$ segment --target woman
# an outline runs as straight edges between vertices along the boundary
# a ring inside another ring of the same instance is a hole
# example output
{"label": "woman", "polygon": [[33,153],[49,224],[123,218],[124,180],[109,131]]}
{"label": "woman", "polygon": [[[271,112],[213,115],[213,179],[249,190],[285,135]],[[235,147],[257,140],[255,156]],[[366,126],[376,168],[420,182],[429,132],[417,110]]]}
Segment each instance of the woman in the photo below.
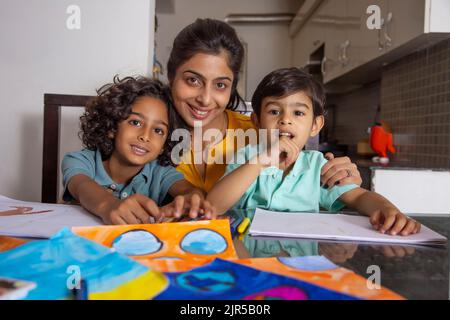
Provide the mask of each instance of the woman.
{"label": "woman", "polygon": [[[193,132],[195,127],[201,128],[203,133],[210,129],[214,129],[218,132],[212,144],[202,141],[191,141],[192,148],[185,156],[184,160],[177,168],[190,183],[207,192],[224,175],[227,155],[236,151],[236,138],[228,134],[227,130],[241,129],[245,131],[254,127],[249,117],[233,112],[242,101],[237,91],[237,85],[239,78],[239,71],[243,62],[244,49],[233,28],[224,22],[210,19],[197,19],[194,23],[184,28],[175,39],[167,67],[170,86],[174,105],[177,111],[189,129]],[[324,186],[332,186],[336,184],[355,184],[360,185],[362,181],[357,167],[347,157],[334,159],[333,155],[329,153],[327,157],[330,161],[323,167],[321,181]]]}

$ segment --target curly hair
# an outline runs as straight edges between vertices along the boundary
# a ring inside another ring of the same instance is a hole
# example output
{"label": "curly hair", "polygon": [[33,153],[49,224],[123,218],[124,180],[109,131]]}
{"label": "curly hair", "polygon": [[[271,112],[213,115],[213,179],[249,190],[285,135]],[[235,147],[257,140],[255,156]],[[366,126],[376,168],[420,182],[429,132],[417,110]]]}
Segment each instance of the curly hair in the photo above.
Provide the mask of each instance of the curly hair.
{"label": "curly hair", "polygon": [[170,155],[175,143],[170,138],[173,130],[179,126],[180,120],[178,115],[174,109],[171,100],[169,88],[158,80],[142,77],[126,77],[121,79],[116,75],[113,79],[113,83],[106,84],[97,90],[97,97],[89,102],[84,113],[80,118],[80,129],[79,136],[86,148],[90,150],[99,150],[103,160],[109,159],[114,149],[114,135],[117,131],[119,123],[125,120],[130,116],[132,109],[132,105],[137,98],[144,96],[153,97],[162,101],[167,105],[169,122],[168,136],[163,147],[163,153],[157,157],[158,163],[163,166],[173,165]]}

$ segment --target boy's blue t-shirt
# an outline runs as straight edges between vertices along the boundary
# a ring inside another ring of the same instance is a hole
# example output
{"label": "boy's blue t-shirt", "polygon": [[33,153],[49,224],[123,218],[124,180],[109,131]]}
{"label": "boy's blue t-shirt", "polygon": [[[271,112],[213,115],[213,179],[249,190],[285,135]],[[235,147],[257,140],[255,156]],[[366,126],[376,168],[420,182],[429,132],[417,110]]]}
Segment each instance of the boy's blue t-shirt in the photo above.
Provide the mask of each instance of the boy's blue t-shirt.
{"label": "boy's blue t-shirt", "polygon": [[[322,153],[315,151],[301,151],[301,152],[292,169],[287,176],[283,179],[283,171],[275,167],[270,167],[263,170],[256,180],[252,184],[234,207],[237,209],[252,209],[257,207],[269,210],[279,211],[302,212],[319,212],[321,208],[334,212],[342,209],[345,205],[337,199],[343,194],[358,187],[354,184],[341,186],[336,186],[326,189],[321,186],[320,177],[321,169],[327,162]],[[259,145],[248,145],[238,151],[235,158],[237,163],[228,165],[225,174],[226,175],[240,167],[244,161],[247,162],[258,154]]]}
{"label": "boy's blue t-shirt", "polygon": [[74,200],[67,187],[70,179],[77,174],[83,174],[91,178],[103,187],[110,189],[115,197],[122,199],[137,193],[145,195],[152,199],[160,206],[166,196],[168,191],[173,184],[178,181],[184,179],[183,175],[177,171],[174,167],[170,166],[165,167],[158,164],[156,160],[147,163],[143,168],[132,180],[129,184],[125,185],[114,182],[105,170],[100,152],[84,149],[83,150],[66,154],[62,162],[62,168],[64,191],[63,200],[68,201]]}

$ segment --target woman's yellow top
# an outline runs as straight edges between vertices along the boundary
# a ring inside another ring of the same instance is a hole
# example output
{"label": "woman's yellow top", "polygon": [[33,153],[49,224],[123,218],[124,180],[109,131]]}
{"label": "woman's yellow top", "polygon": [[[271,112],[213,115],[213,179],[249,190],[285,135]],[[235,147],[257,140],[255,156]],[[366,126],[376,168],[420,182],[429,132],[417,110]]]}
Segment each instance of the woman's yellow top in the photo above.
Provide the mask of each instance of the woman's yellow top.
{"label": "woman's yellow top", "polygon": [[[208,157],[202,160],[206,163],[205,177],[201,176],[194,162],[194,152],[192,149],[184,155],[183,162],[178,165],[177,170],[183,174],[186,180],[195,186],[207,192],[211,189],[214,185],[224,175],[227,163],[225,159],[232,159],[238,148],[244,147],[249,143],[249,139],[243,134],[249,129],[256,129],[250,118],[237,112],[226,110],[228,121],[227,132],[224,138],[218,143],[211,148],[204,154],[197,155],[196,160],[202,159],[198,157]],[[256,135],[256,130],[250,131]],[[243,131],[234,131],[240,129]]]}

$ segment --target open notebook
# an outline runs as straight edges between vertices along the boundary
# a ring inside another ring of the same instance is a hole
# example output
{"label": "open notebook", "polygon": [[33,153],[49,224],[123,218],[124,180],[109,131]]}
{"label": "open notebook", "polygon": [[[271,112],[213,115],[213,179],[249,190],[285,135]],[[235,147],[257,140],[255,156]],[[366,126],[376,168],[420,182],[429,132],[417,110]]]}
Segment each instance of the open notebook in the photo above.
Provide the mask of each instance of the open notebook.
{"label": "open notebook", "polygon": [[350,241],[405,244],[438,245],[447,243],[447,238],[422,225],[421,231],[417,234],[404,237],[382,234],[373,228],[367,217],[338,214],[298,213],[273,212],[260,209],[256,209],[255,215],[248,234],[254,236],[310,239],[340,241]]}

